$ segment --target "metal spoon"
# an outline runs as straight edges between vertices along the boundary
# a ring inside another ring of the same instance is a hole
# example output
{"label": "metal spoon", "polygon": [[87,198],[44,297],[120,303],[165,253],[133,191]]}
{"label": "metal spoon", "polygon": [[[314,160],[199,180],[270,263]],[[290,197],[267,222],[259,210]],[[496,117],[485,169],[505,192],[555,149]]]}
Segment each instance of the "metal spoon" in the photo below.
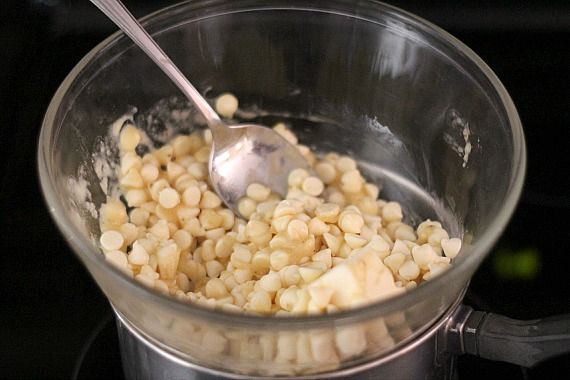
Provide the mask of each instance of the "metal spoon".
{"label": "metal spoon", "polygon": [[239,199],[244,196],[248,185],[255,182],[264,184],[283,197],[287,190],[287,179],[290,171],[297,168],[303,168],[310,171],[310,166],[298,149],[270,128],[253,124],[226,125],[208,103],[119,0],[90,0],[94,4],[134,41],[164,72],[193,103],[205,118],[213,136],[213,144],[209,164],[210,181],[217,193],[227,206],[240,216],[237,205]]}

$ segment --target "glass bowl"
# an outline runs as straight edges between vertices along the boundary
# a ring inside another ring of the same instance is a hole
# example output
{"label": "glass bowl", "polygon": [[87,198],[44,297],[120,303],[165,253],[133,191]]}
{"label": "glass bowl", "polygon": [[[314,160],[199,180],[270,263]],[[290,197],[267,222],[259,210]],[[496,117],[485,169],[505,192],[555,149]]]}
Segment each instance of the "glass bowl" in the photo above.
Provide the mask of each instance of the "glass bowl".
{"label": "glass bowl", "polygon": [[[467,283],[505,227],[518,201],[524,178],[526,156],[523,131],[517,112],[505,88],[485,63],[466,46],[436,26],[409,13],[375,1],[334,0],[323,2],[280,0],[201,0],[185,2],[159,11],[143,19],[143,24],[197,88],[210,97],[229,90],[240,98],[242,117],[266,123],[282,119],[290,123],[302,143],[322,152],[335,151],[355,156],[368,178],[383,185],[381,197],[401,202],[411,224],[426,218],[439,219],[452,234],[464,237],[463,249],[451,269],[405,294],[356,309],[322,316],[270,317],[230,314],[179,301],[146,288],[107,264],[99,249],[97,211],[106,198],[107,184],[100,182],[118,160],[117,152],[107,145],[110,125],[120,117],[137,109],[140,116],[162,100],[172,111],[187,107],[177,90],[155,65],[123,33],[115,33],[87,54],[63,81],[47,110],[39,138],[38,161],[42,189],[53,218],[72,248],[118,312],[149,339],[181,359],[216,370],[254,375],[287,375],[326,372],[368,361],[396,351],[435,323],[462,295]],[[187,133],[194,124],[182,122],[174,126]],[[149,133],[157,125],[142,123]],[[345,348],[342,341],[355,343]]]}

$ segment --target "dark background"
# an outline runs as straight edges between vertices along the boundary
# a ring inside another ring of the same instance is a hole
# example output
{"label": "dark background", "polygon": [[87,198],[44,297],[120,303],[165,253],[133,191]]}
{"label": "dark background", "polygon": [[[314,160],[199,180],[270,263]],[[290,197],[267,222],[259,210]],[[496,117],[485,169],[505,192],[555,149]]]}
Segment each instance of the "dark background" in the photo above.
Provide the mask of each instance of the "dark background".
{"label": "dark background", "polygon": [[[10,379],[31,378],[109,378],[121,375],[119,354],[109,305],[83,267],[66,245],[49,216],[40,192],[36,172],[36,144],[43,114],[58,85],[82,56],[115,30],[114,25],[86,0],[2,0],[0,4],[0,342],[0,378]],[[431,1],[395,1],[391,3],[424,17],[452,33],[482,57],[501,79],[518,107],[525,130],[528,148],[528,168],[525,188],[520,204],[506,231],[473,279],[465,302],[481,310],[488,310],[515,318],[528,319],[570,312],[569,270],[570,266],[569,197],[569,129],[570,2],[566,1]],[[458,379],[472,379],[495,375],[510,379],[570,378],[570,355],[563,355],[531,369],[465,356],[459,357]],[[174,1],[124,1],[138,17],[174,2]]]}

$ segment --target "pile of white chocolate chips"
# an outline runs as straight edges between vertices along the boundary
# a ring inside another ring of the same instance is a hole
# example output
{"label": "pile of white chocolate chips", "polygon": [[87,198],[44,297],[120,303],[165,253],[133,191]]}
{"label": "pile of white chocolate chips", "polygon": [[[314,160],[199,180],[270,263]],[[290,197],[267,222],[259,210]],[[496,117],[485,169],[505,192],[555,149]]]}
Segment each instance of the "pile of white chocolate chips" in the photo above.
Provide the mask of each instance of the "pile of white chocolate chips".
{"label": "pile of white chocolate chips", "polygon": [[[289,176],[289,189],[284,200],[262,184],[252,183],[237,207],[246,220],[239,218],[221,202],[209,183],[208,164],[212,138],[209,130],[197,131],[189,135],[178,135],[167,144],[140,157],[135,151],[142,137],[135,125],[126,123],[120,134],[121,163],[119,177],[120,187],[129,209],[119,199],[110,199],[100,208],[101,246],[107,261],[146,286],[185,301],[223,310],[268,315],[290,315],[328,313],[379,300],[413,288],[449,268],[461,246],[460,238],[451,238],[439,222],[426,220],[414,228],[404,222],[400,204],[379,199],[379,187],[364,180],[353,158],[332,153],[317,157],[307,146],[298,144],[297,137],[282,123],[273,128],[300,150],[313,167],[315,176],[302,169],[293,170]],[[237,108],[237,101],[230,93],[219,97],[215,108],[225,117],[231,117]]]}

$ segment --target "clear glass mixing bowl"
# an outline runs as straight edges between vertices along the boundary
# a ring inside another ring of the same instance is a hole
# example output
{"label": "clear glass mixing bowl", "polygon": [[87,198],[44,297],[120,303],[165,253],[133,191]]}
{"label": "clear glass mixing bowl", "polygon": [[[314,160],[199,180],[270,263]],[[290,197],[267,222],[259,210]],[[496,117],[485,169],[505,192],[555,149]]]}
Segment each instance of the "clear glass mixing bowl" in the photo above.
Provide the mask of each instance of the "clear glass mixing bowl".
{"label": "clear glass mixing bowl", "polygon": [[[245,110],[257,110],[261,122],[287,118],[303,143],[321,151],[349,153],[362,162],[365,174],[383,184],[382,197],[400,201],[414,223],[425,217],[441,219],[449,230],[464,237],[465,244],[452,269],[405,294],[355,310],[322,316],[270,318],[229,314],[183,303],[149,290],[108,265],[97,247],[98,221],[94,212],[105,199],[98,175],[102,170],[94,156],[107,153],[110,160],[119,158],[103,148],[110,124],[134,106],[145,112],[158,100],[180,94],[163,74],[125,35],[116,32],[91,51],[71,72],[56,93],[46,113],[40,137],[38,155],[41,184],[47,203],[61,232],[119,313],[152,341],[180,358],[214,369],[252,374],[284,375],[327,371],[360,363],[393,352],[434,324],[461,295],[473,274],[503,230],[516,205],[523,183],[526,157],[523,132],[517,112],[506,90],[485,63],[463,44],[439,28],[408,13],[374,1],[333,0],[325,2],[278,0],[199,0],[172,6],[146,17],[143,24],[197,88],[212,95],[229,90],[238,96]],[[349,348],[342,346],[343,339],[354,343]]]}

